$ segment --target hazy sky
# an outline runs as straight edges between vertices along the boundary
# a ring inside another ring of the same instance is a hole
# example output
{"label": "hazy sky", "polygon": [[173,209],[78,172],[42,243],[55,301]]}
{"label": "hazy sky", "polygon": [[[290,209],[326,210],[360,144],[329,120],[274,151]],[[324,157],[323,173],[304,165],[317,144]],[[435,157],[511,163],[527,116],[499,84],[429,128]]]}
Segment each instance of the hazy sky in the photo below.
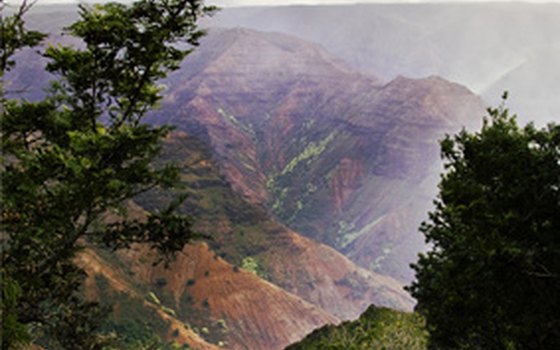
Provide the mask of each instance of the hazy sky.
{"label": "hazy sky", "polygon": [[[510,0],[490,0],[492,1],[484,0],[214,0],[207,2],[217,4],[221,6],[234,5],[268,5],[301,4],[342,4],[365,3],[369,2],[372,3],[406,3],[429,2],[513,2]],[[560,2],[560,0],[522,0],[519,2]]]}
{"label": "hazy sky", "polygon": [[[408,3],[431,2],[516,2],[560,2],[560,0],[479,0],[206,0],[206,3],[213,4],[223,7],[234,6],[269,5],[308,4],[306,5],[321,4],[342,4],[365,3]],[[38,0],[38,4],[45,3],[67,3],[90,2],[106,2],[106,0]],[[18,0],[8,0],[7,3],[18,3]]]}

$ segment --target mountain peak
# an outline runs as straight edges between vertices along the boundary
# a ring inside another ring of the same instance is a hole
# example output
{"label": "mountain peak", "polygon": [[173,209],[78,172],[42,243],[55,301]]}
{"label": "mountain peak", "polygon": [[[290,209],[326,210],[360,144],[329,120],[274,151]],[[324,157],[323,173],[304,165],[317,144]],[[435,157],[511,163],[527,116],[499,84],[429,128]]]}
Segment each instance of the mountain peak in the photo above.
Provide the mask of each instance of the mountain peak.
{"label": "mountain peak", "polygon": [[[218,28],[210,30],[207,36],[203,38],[200,46],[186,61],[187,68],[180,73],[182,80],[191,79],[197,76],[224,75],[231,79],[221,84],[230,86],[234,83],[238,85],[249,82],[264,84],[273,81],[277,83],[294,83],[298,81],[306,81],[325,82],[331,79],[339,79],[340,73],[351,78],[359,75],[350,68],[341,60],[330,53],[320,45],[288,35],[272,32],[262,32],[241,27],[230,29],[224,29]],[[374,81],[379,81],[374,77],[368,77]]]}

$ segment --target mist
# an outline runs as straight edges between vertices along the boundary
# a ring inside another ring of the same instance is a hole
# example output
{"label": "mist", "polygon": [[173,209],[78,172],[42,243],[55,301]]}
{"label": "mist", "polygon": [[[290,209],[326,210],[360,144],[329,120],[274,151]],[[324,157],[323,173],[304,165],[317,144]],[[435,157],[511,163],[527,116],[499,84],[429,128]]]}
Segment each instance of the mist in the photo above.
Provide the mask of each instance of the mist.
{"label": "mist", "polygon": [[247,27],[260,30],[286,33],[319,43],[362,73],[376,76],[388,82],[400,75],[412,78],[421,78],[436,75],[464,85],[484,98],[489,106],[497,106],[504,91],[509,91],[510,98],[507,104],[511,111],[518,114],[522,123],[533,121],[538,125],[560,120],[560,71],[557,67],[560,63],[560,4],[486,3],[448,4],[367,4],[336,6],[296,6],[224,8],[213,20],[211,25],[226,27]]}

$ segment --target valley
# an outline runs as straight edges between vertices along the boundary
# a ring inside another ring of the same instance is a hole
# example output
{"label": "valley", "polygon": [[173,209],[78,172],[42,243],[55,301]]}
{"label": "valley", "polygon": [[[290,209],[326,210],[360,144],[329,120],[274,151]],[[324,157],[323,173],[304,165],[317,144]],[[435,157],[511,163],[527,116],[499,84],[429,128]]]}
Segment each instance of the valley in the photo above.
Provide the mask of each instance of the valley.
{"label": "valley", "polygon": [[[205,350],[225,349],[280,350],[324,326],[314,337],[339,332],[325,325],[351,326],[364,311],[406,323],[424,346],[424,335],[412,311],[416,302],[403,288],[415,278],[409,266],[427,246],[417,229],[432,208],[441,170],[439,142],[447,134],[479,127],[490,97],[509,84],[519,91],[529,75],[556,62],[556,51],[550,48],[542,57],[534,55],[539,45],[548,46],[556,39],[548,36],[517,55],[508,55],[525,42],[520,37],[495,49],[507,51],[497,60],[478,66],[478,56],[486,47],[473,44],[470,36],[464,39],[465,47],[444,51],[464,28],[478,28],[481,18],[452,22],[460,9],[453,5],[444,6],[433,14],[430,7],[383,5],[260,8],[229,8],[205,23],[209,32],[177,71],[161,82],[165,97],[146,120],[151,125],[171,124],[174,128],[165,141],[155,167],[170,161],[177,163],[186,199],[177,210],[192,217],[195,230],[206,237],[186,246],[167,267],[157,263],[158,255],[143,244],[114,252],[89,244],[77,261],[88,274],[83,292],[87,299],[114,306],[104,330],[122,333],[134,340],[153,334],[179,346]],[[45,60],[32,49],[17,54],[21,65],[6,77],[11,85],[8,95],[35,100],[42,97],[50,77],[43,72]],[[57,31],[75,17],[73,6],[41,7],[30,15],[31,26],[54,33],[45,44],[75,42]],[[129,213],[139,219],[168,205],[178,194],[159,188],[138,196],[129,205]],[[550,100],[557,86],[554,74],[550,74],[548,94],[535,89],[535,104]],[[547,34],[555,26],[547,15],[542,25]],[[557,104],[543,103],[549,114],[558,113]],[[432,27],[424,27],[423,14],[433,19]],[[519,110],[527,107],[528,101],[520,101]],[[559,10],[551,4],[551,18]],[[466,46],[478,48],[465,55]],[[341,26],[328,26],[338,18]],[[495,19],[494,9],[486,16]]]}

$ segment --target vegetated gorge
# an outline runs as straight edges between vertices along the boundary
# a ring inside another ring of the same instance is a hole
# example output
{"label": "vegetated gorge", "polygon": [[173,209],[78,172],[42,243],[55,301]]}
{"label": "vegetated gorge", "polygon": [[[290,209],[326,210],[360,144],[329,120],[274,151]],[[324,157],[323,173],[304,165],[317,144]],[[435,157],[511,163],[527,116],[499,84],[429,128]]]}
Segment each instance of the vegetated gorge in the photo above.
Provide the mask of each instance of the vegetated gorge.
{"label": "vegetated gorge", "polygon": [[[467,31],[480,22],[471,19],[453,22],[420,20],[427,7],[366,5],[341,7],[228,8],[208,23],[209,33],[179,71],[165,80],[166,98],[148,120],[155,124],[172,124],[177,128],[165,142],[161,161],[173,160],[182,166],[181,178],[190,193],[180,210],[194,217],[196,230],[212,238],[187,246],[170,266],[154,265],[156,254],[141,244],[119,253],[90,249],[80,255],[80,263],[89,274],[84,291],[87,297],[114,305],[107,327],[138,339],[154,333],[166,340],[197,349],[283,349],[320,327],[356,319],[367,309],[371,317],[317,331],[294,349],[320,349],[323,333],[344,348],[344,333],[361,326],[370,336],[368,346],[376,347],[375,339],[399,338],[401,348],[423,348],[426,342],[421,320],[411,313],[415,302],[402,288],[414,278],[409,265],[426,246],[417,228],[431,206],[440,170],[438,140],[448,133],[479,125],[487,104],[469,88],[437,76],[421,77],[432,68],[425,65],[429,61],[442,75],[457,78],[464,74],[466,82],[481,87],[480,73],[496,77],[494,82],[484,82],[487,91],[498,91],[500,81],[514,82],[533,64],[527,57],[518,67],[459,54],[465,61],[454,58],[450,35]],[[19,54],[20,67],[9,75],[13,87],[25,88],[24,96],[33,100],[41,91],[37,83],[49,81],[42,71],[42,60],[31,50]],[[75,17],[75,7],[37,6],[29,17],[30,25],[51,33],[51,42],[68,40],[55,34]],[[139,217],[168,203],[174,194],[153,190],[130,203],[130,212]],[[509,49],[519,42],[491,48],[493,36],[480,46],[466,40],[469,47],[493,52]],[[535,33],[559,33],[558,22],[541,20]],[[484,10],[490,19],[506,7],[472,5],[472,15]],[[517,5],[509,10],[529,23],[535,11]],[[455,19],[463,8],[443,4],[439,9]],[[404,44],[382,40],[383,32],[406,40]],[[364,9],[377,18],[368,27],[362,22]],[[560,17],[560,6],[546,6],[551,19]],[[357,37],[353,18],[369,29]],[[296,13],[313,21],[312,25],[301,19],[285,19]],[[558,38],[554,45],[542,39],[539,45],[560,49]],[[516,54],[532,57],[537,47]],[[332,19],[338,12],[341,29]],[[402,67],[402,73],[415,78],[395,76]],[[529,31],[524,39],[530,42],[533,37]],[[422,36],[410,36],[418,28]],[[507,72],[498,75],[499,66]]]}

